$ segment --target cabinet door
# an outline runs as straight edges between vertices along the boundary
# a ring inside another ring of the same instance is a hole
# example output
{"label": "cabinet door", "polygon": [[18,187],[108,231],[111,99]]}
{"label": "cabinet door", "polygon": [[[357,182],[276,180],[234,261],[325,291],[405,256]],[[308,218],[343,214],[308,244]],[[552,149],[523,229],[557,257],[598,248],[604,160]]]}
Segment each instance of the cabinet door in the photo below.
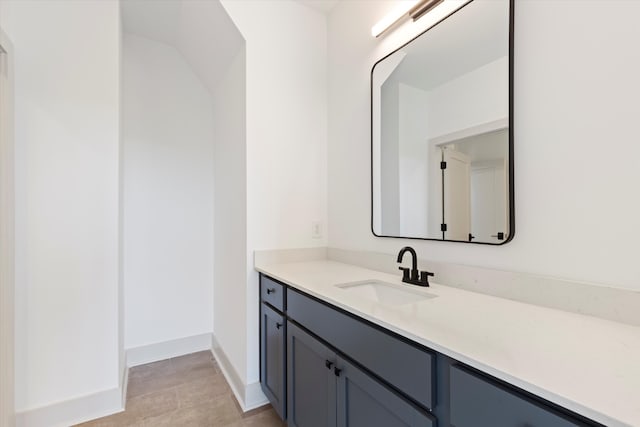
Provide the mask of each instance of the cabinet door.
{"label": "cabinet door", "polygon": [[569,417],[530,399],[524,395],[520,395],[491,380],[472,372],[461,366],[452,366],[450,372],[450,398],[451,426],[456,427],[476,427],[480,426],[511,427],[586,427],[590,424]]}
{"label": "cabinet door", "polygon": [[261,351],[260,367],[261,383],[262,389],[276,411],[283,420],[286,416],[286,383],[285,379],[286,371],[286,349],[285,345],[286,341],[285,324],[283,316],[266,305],[262,302],[261,307],[260,337]]}
{"label": "cabinet door", "polygon": [[358,368],[338,357],[337,364],[338,369],[337,400],[337,427],[435,427],[435,419],[424,410],[420,410]]}
{"label": "cabinet door", "polygon": [[402,340],[367,323],[314,300],[296,291],[287,289],[287,315],[292,319],[362,366],[428,409],[434,408],[435,382],[435,355],[431,352]]}
{"label": "cabinet door", "polygon": [[307,333],[292,323],[288,321],[287,328],[288,375],[288,427],[334,427],[336,423],[336,377],[334,371],[336,356],[331,350]]}

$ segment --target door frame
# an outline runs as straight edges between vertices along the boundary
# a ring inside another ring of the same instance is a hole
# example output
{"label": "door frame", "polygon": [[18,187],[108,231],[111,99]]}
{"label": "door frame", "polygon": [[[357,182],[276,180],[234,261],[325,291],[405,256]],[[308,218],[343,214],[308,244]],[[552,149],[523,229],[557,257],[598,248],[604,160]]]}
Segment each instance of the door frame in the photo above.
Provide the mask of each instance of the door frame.
{"label": "door frame", "polygon": [[13,46],[0,27],[0,255],[0,322],[0,427],[13,427],[15,423],[14,345],[15,309],[14,252],[14,142],[13,137],[14,117],[13,94]]}

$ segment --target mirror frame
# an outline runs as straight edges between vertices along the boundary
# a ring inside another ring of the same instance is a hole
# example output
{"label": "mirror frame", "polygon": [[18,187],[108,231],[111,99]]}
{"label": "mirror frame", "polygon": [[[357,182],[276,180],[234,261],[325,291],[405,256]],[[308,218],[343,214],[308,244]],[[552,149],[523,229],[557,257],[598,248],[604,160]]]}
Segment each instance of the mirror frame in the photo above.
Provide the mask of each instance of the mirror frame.
{"label": "mirror frame", "polygon": [[508,163],[508,173],[509,185],[508,192],[509,198],[508,202],[509,212],[508,216],[509,226],[509,234],[505,240],[499,243],[466,241],[419,237],[379,235],[374,231],[374,198],[373,189],[374,185],[373,166],[373,127],[374,123],[373,110],[373,98],[374,94],[373,75],[376,66],[387,58],[400,50],[445,21],[451,16],[465,8],[475,0],[471,0],[466,3],[396,49],[375,62],[371,70],[370,77],[370,171],[371,178],[370,185],[370,221],[370,228],[375,237],[421,240],[495,246],[501,246],[513,240],[516,228],[515,223],[514,160],[514,117],[513,113],[514,107],[513,95],[514,87],[514,12],[515,0],[509,0],[509,7],[508,62],[509,74],[508,89],[509,93],[508,102],[508,110],[509,114],[508,121],[509,126]]}

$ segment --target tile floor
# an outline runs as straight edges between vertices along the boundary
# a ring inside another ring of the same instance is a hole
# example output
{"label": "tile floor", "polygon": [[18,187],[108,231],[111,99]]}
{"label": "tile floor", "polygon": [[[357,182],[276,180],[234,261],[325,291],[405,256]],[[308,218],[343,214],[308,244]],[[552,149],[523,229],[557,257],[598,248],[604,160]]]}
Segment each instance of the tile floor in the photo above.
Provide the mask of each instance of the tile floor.
{"label": "tile floor", "polygon": [[120,426],[151,427],[171,426],[188,427],[285,427],[271,406],[266,406],[243,414],[231,390],[210,352],[204,351],[184,356],[130,368],[127,396],[126,411],[78,425],[85,427],[113,427]]}

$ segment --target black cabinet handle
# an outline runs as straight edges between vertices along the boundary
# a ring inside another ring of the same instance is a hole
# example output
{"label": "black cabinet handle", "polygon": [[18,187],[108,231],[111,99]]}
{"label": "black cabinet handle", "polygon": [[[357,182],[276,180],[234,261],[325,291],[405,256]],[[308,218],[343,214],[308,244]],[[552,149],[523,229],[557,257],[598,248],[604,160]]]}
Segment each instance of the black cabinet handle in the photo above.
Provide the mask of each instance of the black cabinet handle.
{"label": "black cabinet handle", "polygon": [[333,362],[332,362],[328,360],[326,360],[325,363],[325,365],[327,369],[331,369],[333,365]]}
{"label": "black cabinet handle", "polygon": [[336,377],[339,377],[341,372],[342,372],[342,369],[340,369],[336,367],[335,369],[334,367],[334,373]]}
{"label": "black cabinet handle", "polygon": [[276,323],[276,328],[279,329],[284,325],[281,323]]}
{"label": "black cabinet handle", "polygon": [[270,294],[275,292],[275,288],[268,288],[267,290],[267,294]]}

